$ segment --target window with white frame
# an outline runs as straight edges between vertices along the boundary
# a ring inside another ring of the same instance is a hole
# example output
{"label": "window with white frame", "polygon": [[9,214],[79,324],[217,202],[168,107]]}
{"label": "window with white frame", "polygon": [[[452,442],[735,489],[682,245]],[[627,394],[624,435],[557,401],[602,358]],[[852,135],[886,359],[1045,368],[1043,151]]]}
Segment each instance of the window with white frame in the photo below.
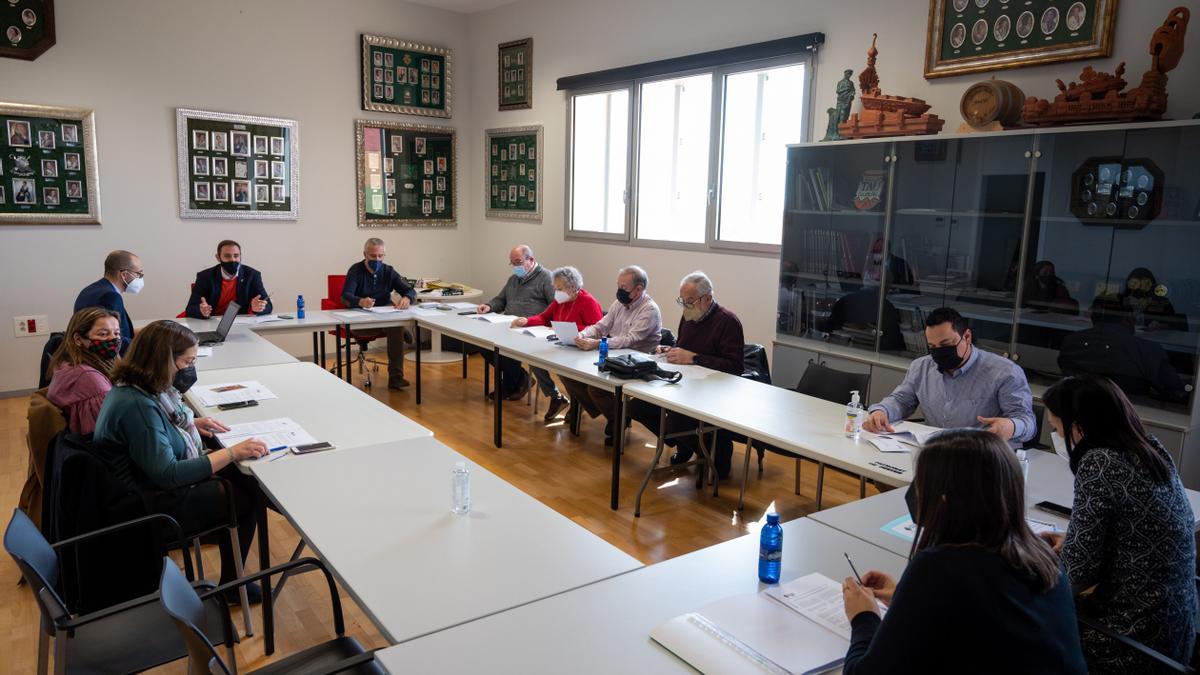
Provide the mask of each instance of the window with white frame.
{"label": "window with white frame", "polygon": [[625,82],[600,91],[570,92],[569,146],[571,174],[568,183],[568,237],[616,239],[646,245],[774,252],[781,242],[787,145],[805,141],[812,69],[809,53],[731,64]]}

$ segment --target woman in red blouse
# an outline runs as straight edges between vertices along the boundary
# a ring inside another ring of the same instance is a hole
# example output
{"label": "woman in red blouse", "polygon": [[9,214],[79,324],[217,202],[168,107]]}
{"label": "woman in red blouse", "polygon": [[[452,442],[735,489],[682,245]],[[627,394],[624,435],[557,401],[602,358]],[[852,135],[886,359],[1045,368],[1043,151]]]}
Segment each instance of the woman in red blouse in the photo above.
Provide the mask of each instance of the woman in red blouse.
{"label": "woman in red blouse", "polygon": [[[563,322],[570,321],[575,323],[577,328],[581,330],[598,322],[602,317],[602,309],[598,301],[583,288],[583,279],[581,274],[575,267],[565,266],[553,270],[552,277],[555,290],[554,300],[542,313],[528,317],[517,317],[512,323],[512,327],[537,326],[548,326],[555,321]],[[561,395],[547,371],[539,368],[532,369],[540,387],[551,399],[544,419],[549,423],[567,406],[567,399]]]}

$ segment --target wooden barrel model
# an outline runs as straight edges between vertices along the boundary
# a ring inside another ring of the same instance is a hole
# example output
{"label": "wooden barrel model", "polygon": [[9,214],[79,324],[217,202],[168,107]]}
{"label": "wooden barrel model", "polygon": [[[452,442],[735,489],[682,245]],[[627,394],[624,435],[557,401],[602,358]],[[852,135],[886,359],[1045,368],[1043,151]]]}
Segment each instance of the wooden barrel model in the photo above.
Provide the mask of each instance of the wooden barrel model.
{"label": "wooden barrel model", "polygon": [[1025,97],[1020,88],[1010,82],[992,79],[973,84],[964,92],[960,104],[960,111],[965,121],[973,127],[984,127],[994,122],[998,122],[1005,127],[1014,126],[1020,122]]}

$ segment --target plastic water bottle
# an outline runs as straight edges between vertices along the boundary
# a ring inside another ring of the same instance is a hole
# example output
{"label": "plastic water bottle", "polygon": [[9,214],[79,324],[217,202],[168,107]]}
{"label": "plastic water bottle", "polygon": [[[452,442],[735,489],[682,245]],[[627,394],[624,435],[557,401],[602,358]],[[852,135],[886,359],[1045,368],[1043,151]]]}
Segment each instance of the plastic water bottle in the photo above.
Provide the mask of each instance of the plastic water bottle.
{"label": "plastic water bottle", "polygon": [[602,337],[598,346],[599,357],[596,365],[603,368],[606,362],[608,354],[608,348],[607,337]]}
{"label": "plastic water bottle", "polygon": [[470,510],[470,473],[463,461],[457,461],[452,469],[452,512],[458,515],[467,514]]}
{"label": "plastic water bottle", "polygon": [[767,523],[762,528],[760,538],[760,550],[758,570],[758,576],[761,582],[769,584],[779,583],[781,573],[782,555],[782,543],[783,533],[777,513],[767,514]]}
{"label": "plastic water bottle", "polygon": [[846,409],[846,417],[844,429],[846,436],[855,439],[859,438],[862,427],[864,411],[861,403],[859,391],[853,389],[851,400]]}
{"label": "plastic water bottle", "polygon": [[297,319],[305,319],[305,302],[302,294],[299,294],[297,300]]}
{"label": "plastic water bottle", "polygon": [[1026,450],[1021,449],[1016,451],[1016,455],[1022,471],[1024,483],[1028,486],[1030,465]]}

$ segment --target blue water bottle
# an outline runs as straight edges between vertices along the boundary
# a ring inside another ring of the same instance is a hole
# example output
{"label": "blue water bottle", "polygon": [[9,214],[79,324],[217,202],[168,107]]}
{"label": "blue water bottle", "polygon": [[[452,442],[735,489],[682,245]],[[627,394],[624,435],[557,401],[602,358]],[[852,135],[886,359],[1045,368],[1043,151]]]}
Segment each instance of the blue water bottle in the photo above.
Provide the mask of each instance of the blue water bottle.
{"label": "blue water bottle", "polygon": [[598,346],[599,357],[596,365],[603,369],[605,365],[608,353],[608,348],[607,337],[602,337]]}
{"label": "blue water bottle", "polygon": [[777,513],[767,514],[767,523],[762,527],[760,539],[760,551],[758,571],[758,575],[761,582],[769,584],[775,584],[779,582],[781,573],[782,545],[783,532]]}
{"label": "blue water bottle", "polygon": [[298,295],[297,302],[297,319],[305,319],[305,302],[302,294]]}

